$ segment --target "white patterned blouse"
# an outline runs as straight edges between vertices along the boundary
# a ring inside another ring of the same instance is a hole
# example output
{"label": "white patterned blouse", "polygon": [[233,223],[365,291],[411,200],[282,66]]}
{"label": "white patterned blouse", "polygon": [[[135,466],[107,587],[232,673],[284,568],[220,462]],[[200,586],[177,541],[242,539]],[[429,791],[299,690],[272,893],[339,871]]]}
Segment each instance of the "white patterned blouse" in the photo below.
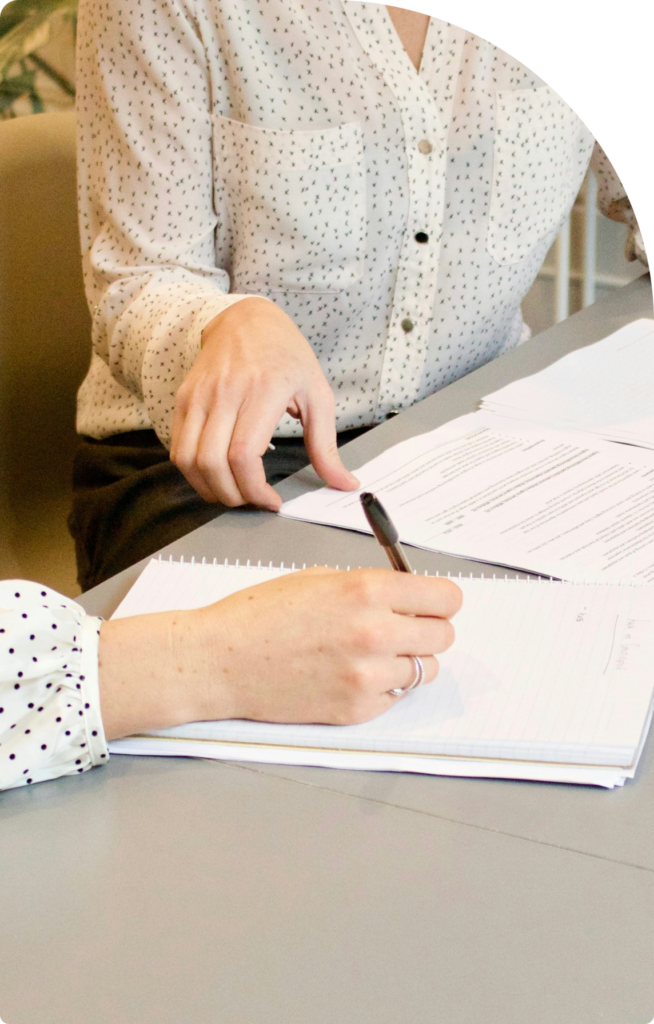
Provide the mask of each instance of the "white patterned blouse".
{"label": "white patterned blouse", "polygon": [[[94,357],[79,396],[78,430],[97,438],[150,426],[169,445],[176,391],[199,353],[202,328],[225,307],[245,295],[265,295],[286,310],[311,343],[335,392],[338,429],[372,424],[428,395],[518,343],[524,335],[520,305],[576,196],[592,155],[595,142],[571,108],[527,68],[486,41],[432,18],[419,73],[406,55],[384,5],[342,0],[81,0],[79,16],[79,177],[82,243],[87,296],[94,313]],[[603,210],[625,193],[601,151],[594,152]],[[286,414],[276,430],[280,436],[300,433],[300,425]]]}
{"label": "white patterned blouse", "polygon": [[101,717],[98,687],[98,634],[101,620],[90,616],[76,603],[39,584],[22,580],[0,581],[0,790],[79,773],[109,760]]}

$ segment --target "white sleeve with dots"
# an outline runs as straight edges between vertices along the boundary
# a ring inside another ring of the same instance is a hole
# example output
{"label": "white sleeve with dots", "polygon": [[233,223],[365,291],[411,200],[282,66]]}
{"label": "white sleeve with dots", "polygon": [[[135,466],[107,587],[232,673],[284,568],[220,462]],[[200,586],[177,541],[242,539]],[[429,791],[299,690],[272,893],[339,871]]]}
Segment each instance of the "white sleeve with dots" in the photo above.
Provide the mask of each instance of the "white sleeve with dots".
{"label": "white sleeve with dots", "polygon": [[106,763],[109,757],[100,712],[98,680],[98,642],[101,619],[89,616],[77,603],[39,584],[20,580],[0,581],[0,753],[0,790],[30,784],[84,771],[95,765]]}

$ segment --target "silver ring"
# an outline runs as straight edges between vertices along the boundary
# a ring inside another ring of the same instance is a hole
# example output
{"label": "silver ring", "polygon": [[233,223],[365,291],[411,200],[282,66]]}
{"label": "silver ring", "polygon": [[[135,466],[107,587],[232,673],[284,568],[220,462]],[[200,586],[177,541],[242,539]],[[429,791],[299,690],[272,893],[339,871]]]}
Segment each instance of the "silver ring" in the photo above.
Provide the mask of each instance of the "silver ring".
{"label": "silver ring", "polygon": [[393,688],[388,691],[391,696],[401,696],[420,686],[423,682],[425,673],[424,666],[421,658],[417,656],[407,656],[414,662],[415,674],[413,680],[408,686],[403,688],[397,687]]}

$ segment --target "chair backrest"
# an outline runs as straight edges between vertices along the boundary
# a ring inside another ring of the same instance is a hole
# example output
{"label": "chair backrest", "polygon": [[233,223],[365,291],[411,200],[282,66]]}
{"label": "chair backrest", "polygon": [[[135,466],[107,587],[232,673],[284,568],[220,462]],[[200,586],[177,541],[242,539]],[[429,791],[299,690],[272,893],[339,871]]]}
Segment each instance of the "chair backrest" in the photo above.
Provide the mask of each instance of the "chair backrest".
{"label": "chair backrest", "polygon": [[8,546],[21,524],[31,520],[37,507],[49,508],[53,497],[63,507],[62,496],[70,493],[71,466],[75,447],[75,395],[90,360],[90,318],[83,291],[76,206],[76,137],[74,112],[57,112],[22,117],[0,123],[0,545]]}

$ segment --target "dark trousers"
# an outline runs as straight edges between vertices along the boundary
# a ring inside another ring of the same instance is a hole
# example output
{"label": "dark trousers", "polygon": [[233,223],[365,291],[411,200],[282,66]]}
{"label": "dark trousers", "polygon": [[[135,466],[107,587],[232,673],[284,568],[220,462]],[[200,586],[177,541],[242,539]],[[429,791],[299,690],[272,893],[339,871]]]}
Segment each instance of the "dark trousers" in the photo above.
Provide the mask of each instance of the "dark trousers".
{"label": "dark trousers", "polygon": [[[85,591],[228,510],[223,504],[207,504],[195,491],[169,459],[167,451],[151,429],[117,435],[100,441],[82,437],[75,459],[73,483],[73,505],[69,520],[69,528],[75,542],[79,585]],[[268,483],[274,485],[307,465],[309,461],[302,438],[275,439],[275,451],[267,451],[263,458]],[[339,445],[353,439],[368,428],[343,431],[338,437]]]}

